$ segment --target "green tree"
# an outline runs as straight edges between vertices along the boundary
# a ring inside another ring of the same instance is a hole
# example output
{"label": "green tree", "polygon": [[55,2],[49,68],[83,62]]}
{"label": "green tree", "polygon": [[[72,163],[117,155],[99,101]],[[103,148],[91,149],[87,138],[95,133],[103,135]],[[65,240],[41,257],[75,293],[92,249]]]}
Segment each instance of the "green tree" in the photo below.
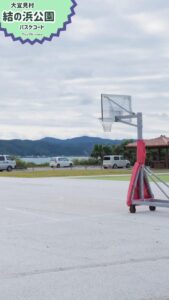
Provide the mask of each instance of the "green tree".
{"label": "green tree", "polygon": [[125,146],[128,146],[126,145],[133,142],[133,140],[124,140],[121,144],[115,145],[106,145],[96,144],[93,149],[91,155],[94,158],[98,160],[101,159],[103,162],[103,157],[106,155],[123,155],[125,158],[130,160],[133,165],[136,159],[136,153],[135,149],[129,149]]}
{"label": "green tree", "polygon": [[117,145],[113,146],[115,145],[112,146],[112,151],[113,155],[122,155],[126,157],[127,158],[129,154],[129,151],[126,147],[128,144],[133,142],[133,140],[124,140],[121,144]]}
{"label": "green tree", "polygon": [[106,155],[111,155],[112,153],[112,147],[108,145],[106,145],[96,144],[93,149],[91,155],[91,157],[93,157],[97,159],[97,160],[101,159],[103,162],[103,157]]}
{"label": "green tree", "polygon": [[117,145],[113,145],[112,147],[112,151],[113,155],[122,155],[132,163],[130,164],[134,164],[134,163],[136,159],[136,153],[135,149],[129,149],[126,147],[128,144],[133,142],[133,140],[124,140],[121,144]]}

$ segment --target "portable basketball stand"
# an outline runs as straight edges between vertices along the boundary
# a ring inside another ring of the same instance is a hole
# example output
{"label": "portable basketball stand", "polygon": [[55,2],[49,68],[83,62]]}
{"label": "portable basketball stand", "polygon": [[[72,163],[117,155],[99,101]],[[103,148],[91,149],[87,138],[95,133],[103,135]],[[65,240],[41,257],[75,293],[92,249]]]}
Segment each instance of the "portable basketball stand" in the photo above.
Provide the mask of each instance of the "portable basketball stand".
{"label": "portable basketball stand", "polygon": [[[155,211],[157,207],[169,207],[169,197],[168,193],[164,190],[164,186],[169,189],[169,185],[152,172],[149,168],[145,166],[146,158],[146,147],[145,143],[143,139],[143,118],[142,113],[136,113],[132,112],[132,105],[130,96],[102,94],[101,99],[101,120],[103,128],[105,132],[111,132],[113,122],[120,122],[137,128],[137,160],[133,168],[132,175],[128,191],[127,200],[127,206],[129,207],[130,213],[136,213],[136,206],[149,206],[150,211]],[[150,177],[157,187],[166,198],[166,200],[159,199],[155,199],[155,197],[150,186],[149,177]],[[131,121],[136,118],[136,122],[134,125]]]}

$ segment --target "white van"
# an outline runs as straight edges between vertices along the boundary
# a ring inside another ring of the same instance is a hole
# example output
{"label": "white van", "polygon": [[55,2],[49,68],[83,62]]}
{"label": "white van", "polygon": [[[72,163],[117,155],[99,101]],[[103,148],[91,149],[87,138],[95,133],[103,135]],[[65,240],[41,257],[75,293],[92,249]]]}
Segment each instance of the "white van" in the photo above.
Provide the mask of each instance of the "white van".
{"label": "white van", "polygon": [[122,157],[124,156],[118,155],[106,155],[108,156],[104,156],[103,163],[103,168],[108,169],[106,168],[111,168],[115,169],[120,168],[128,168],[132,165],[131,164],[129,160],[126,160]]}
{"label": "white van", "polygon": [[11,171],[16,168],[16,162],[11,156],[7,155],[1,155],[0,153],[0,171],[7,170],[7,171]]}
{"label": "white van", "polygon": [[53,157],[50,162],[49,165],[51,168],[55,168],[66,167],[73,167],[73,163],[69,158],[63,157]]}

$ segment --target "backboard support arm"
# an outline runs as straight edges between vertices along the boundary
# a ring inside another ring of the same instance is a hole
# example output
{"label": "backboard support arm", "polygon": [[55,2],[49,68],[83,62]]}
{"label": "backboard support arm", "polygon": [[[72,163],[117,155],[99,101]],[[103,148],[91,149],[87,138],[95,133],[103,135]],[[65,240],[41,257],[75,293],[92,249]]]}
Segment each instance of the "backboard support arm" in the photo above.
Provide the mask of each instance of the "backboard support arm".
{"label": "backboard support arm", "polygon": [[[132,126],[137,128],[137,136],[138,140],[142,140],[143,138],[143,118],[142,113],[136,113],[138,114],[134,113],[133,114],[129,113],[131,114],[124,116],[119,116],[115,117],[115,121],[118,122],[120,122],[124,124]],[[130,119],[128,118],[133,119],[133,118],[137,119],[137,124],[133,124],[129,122],[125,121],[125,119]]]}

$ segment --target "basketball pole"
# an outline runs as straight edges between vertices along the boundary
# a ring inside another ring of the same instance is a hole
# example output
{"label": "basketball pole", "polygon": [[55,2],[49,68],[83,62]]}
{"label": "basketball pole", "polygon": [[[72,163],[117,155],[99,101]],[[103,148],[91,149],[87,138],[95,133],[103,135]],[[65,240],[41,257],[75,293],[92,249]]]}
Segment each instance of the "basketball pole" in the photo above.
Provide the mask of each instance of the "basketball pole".
{"label": "basketball pole", "polygon": [[143,140],[143,114],[139,112],[138,114],[137,112],[137,136],[138,140]]}

